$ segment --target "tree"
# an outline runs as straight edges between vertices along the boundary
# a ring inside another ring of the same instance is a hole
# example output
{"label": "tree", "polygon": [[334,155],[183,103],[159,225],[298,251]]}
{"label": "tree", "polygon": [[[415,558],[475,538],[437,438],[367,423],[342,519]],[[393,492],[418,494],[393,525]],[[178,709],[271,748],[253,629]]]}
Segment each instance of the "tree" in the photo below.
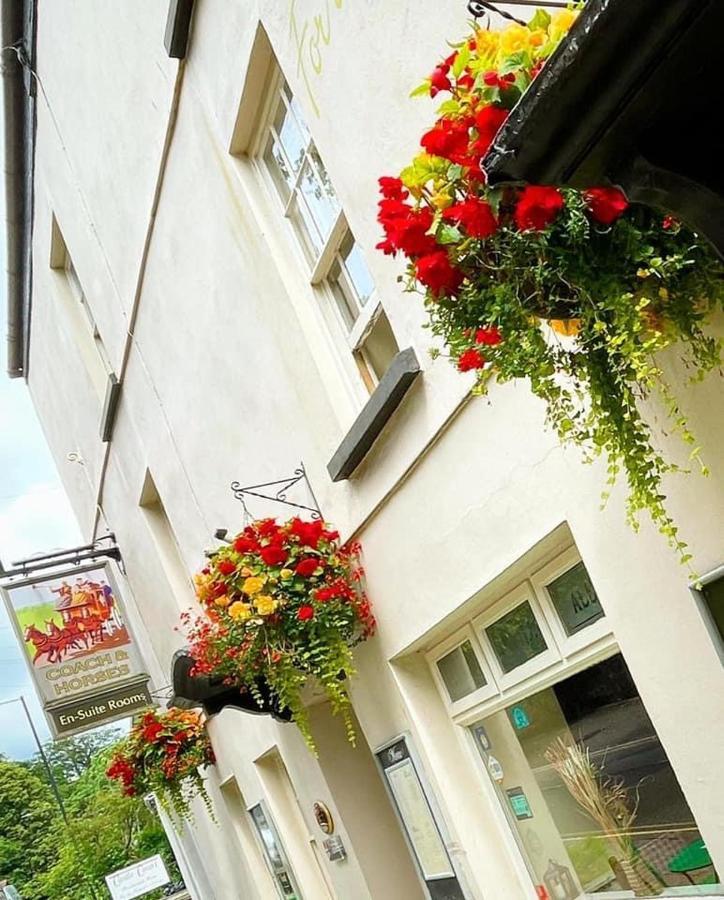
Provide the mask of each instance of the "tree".
{"label": "tree", "polygon": [[57,859],[57,833],[63,822],[59,820],[59,810],[49,787],[25,765],[0,759],[0,870],[0,879],[4,878],[14,884],[27,896],[43,898],[42,894],[35,895],[31,883]]}

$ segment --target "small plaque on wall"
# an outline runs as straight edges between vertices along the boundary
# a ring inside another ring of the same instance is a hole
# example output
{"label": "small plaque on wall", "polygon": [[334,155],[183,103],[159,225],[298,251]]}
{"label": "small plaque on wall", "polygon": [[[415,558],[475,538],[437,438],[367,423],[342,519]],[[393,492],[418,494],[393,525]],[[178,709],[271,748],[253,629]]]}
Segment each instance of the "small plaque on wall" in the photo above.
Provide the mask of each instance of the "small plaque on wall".
{"label": "small plaque on wall", "polygon": [[330,861],[343,861],[347,856],[345,846],[340,836],[336,835],[323,840],[323,846]]}

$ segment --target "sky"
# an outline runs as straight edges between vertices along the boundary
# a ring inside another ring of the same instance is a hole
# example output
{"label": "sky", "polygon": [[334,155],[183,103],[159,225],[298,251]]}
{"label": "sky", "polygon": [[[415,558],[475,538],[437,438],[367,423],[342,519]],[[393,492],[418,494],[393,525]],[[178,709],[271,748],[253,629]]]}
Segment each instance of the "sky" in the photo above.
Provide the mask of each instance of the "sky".
{"label": "sky", "polygon": [[[9,379],[6,374],[6,274],[4,185],[0,185],[0,558],[7,569],[15,560],[46,551],[82,544],[77,522],[64,492],[33,407],[27,387],[22,379]],[[18,702],[2,703],[23,694],[28,702],[33,719],[43,739],[48,737],[48,731],[22,656],[3,606],[0,601],[0,754],[13,758],[26,758],[36,752],[32,734]]]}

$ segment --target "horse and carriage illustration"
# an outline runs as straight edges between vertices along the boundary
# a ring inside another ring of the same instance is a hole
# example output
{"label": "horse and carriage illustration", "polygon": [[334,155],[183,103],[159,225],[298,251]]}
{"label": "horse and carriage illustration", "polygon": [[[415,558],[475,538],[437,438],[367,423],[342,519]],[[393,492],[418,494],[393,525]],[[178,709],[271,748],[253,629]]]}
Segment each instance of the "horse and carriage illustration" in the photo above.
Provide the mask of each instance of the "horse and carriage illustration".
{"label": "horse and carriage illustration", "polygon": [[78,576],[72,583],[65,579],[58,582],[31,586],[36,596],[20,608],[15,609],[21,623],[26,648],[34,666],[51,665],[98,650],[121,646],[129,641],[128,633],[118,611],[112,588],[102,577],[93,578],[94,572],[85,577]]}

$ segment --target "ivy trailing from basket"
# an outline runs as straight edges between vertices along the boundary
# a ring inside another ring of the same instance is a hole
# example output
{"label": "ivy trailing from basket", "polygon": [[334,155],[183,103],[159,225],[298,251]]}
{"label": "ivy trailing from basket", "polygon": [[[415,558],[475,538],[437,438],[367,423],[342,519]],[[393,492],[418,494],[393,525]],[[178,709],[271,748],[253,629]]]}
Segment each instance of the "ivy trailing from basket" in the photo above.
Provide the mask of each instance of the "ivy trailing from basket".
{"label": "ivy trailing from basket", "polygon": [[123,793],[128,796],[154,793],[166,811],[175,814],[175,820],[192,820],[191,801],[197,796],[201,797],[213,821],[214,817],[211,801],[206,791],[202,774],[199,770],[215,763],[214,753],[199,712],[173,709],[164,712],[150,710],[143,714],[132,729],[129,735],[115,746],[106,775],[120,783]]}
{"label": "ivy trailing from basket", "polygon": [[316,751],[302,692],[311,679],[321,687],[329,699],[332,711],[343,718],[350,743],[356,741],[346,683],[354,673],[352,647],[374,633],[375,621],[361,583],[358,544],[339,545],[339,535],[322,521],[307,522],[295,517],[282,525],[271,519],[256,521],[245,528],[232,542],[216,551],[195,579],[197,596],[204,608],[204,616],[183,615],[195,664],[192,673],[218,676],[254,696],[262,707],[266,704],[258,686],[262,680],[277,700],[280,709],[288,709],[312,752]]}
{"label": "ivy trailing from basket", "polygon": [[670,427],[689,447],[690,459],[699,465],[697,444],[661,367],[659,353],[674,346],[694,380],[720,365],[720,343],[703,330],[707,320],[724,298],[724,268],[707,243],[680,222],[656,210],[630,203],[616,186],[592,186],[588,191],[533,184],[490,189],[480,165],[512,108],[529,87],[578,16],[573,8],[552,15],[538,10],[527,27],[515,23],[499,32],[475,28],[412,94],[445,95],[436,124],[421,137],[423,150],[397,178],[380,178],[379,219],[386,237],[377,247],[388,254],[404,253],[408,260],[406,280],[409,290],[423,289],[432,332],[441,338],[460,371],[476,373],[475,393],[485,393],[492,379],[503,382],[526,377],[534,394],[546,404],[547,420],[562,442],[578,445],[588,461],[601,453],[607,457],[609,486],[622,474],[628,482],[627,516],[631,526],[638,528],[638,514],[645,509],[685,563],[691,558],[666,507],[662,479],[680,468],[662,454],[640,404],[653,394],[663,401]]}

